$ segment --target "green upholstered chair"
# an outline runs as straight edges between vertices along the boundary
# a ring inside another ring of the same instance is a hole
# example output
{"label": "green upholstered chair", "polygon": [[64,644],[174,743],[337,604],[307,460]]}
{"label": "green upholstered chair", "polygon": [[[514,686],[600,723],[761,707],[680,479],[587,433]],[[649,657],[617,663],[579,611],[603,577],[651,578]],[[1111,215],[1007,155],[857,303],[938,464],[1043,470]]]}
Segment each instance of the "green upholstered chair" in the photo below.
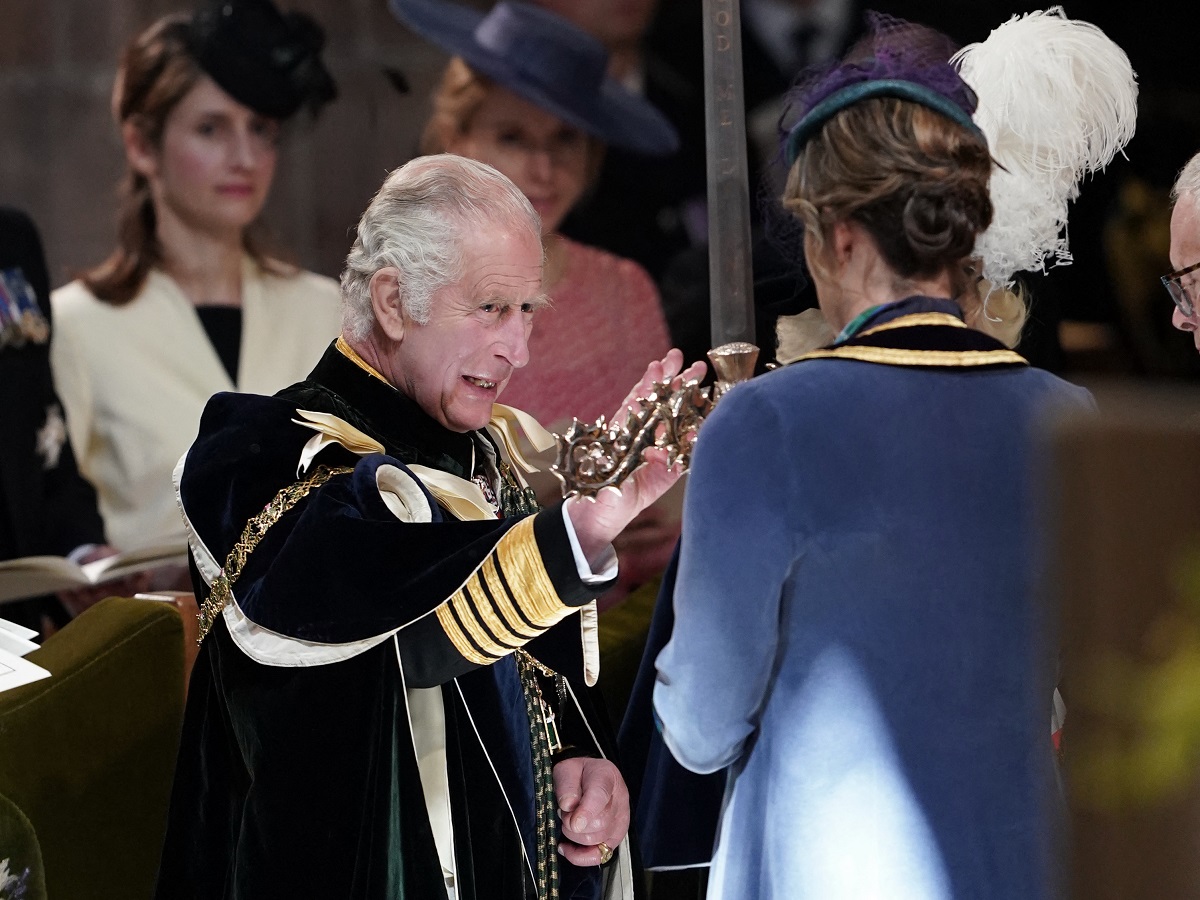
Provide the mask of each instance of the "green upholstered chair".
{"label": "green upholstered chair", "polygon": [[[95,604],[27,657],[52,673],[50,677],[0,694],[0,793],[15,805],[32,826],[44,865],[46,894],[54,900],[138,900],[151,897],[161,846],[182,718],[184,649],[183,624],[173,604],[113,597]],[[7,815],[0,807],[0,830]]]}

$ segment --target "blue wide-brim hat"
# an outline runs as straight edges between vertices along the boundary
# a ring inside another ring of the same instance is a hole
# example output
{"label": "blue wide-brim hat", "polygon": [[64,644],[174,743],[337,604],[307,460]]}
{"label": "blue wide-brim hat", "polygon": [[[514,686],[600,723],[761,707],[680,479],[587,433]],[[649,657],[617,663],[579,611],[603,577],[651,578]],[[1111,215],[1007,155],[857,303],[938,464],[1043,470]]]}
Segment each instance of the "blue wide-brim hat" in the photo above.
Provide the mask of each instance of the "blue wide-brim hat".
{"label": "blue wide-brim hat", "polygon": [[678,133],[664,115],[646,100],[630,92],[606,75],[609,53],[598,40],[554,13],[524,3],[502,0],[488,14],[443,0],[389,0],[390,11],[411,29],[453,55],[459,56],[475,71],[605,143],[650,156],[666,156],[678,150]]}

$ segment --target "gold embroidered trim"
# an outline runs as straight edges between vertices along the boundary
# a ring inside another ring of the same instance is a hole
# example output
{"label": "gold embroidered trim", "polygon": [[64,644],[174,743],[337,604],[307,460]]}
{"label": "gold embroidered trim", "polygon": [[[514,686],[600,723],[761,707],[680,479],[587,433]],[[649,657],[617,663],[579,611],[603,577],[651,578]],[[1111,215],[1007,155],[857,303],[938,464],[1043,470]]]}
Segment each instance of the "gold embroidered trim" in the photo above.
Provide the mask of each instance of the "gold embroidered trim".
{"label": "gold embroidered trim", "polygon": [[232,586],[240,575],[248,558],[269,528],[313,489],[322,485],[335,475],[352,472],[352,467],[331,467],[321,464],[310,477],[281,489],[260,513],[251,518],[246,524],[239,539],[228,555],[224,565],[211,585],[209,594],[201,606],[198,614],[199,626],[198,643],[202,642],[209,632],[215,620],[232,598]]}
{"label": "gold embroidered trim", "polygon": [[903,316],[862,332],[859,336],[870,335],[898,328],[922,326],[946,326],[966,329],[967,325],[962,320],[948,313],[928,312],[926,313],[917,313]]}
{"label": "gold embroidered trim", "polygon": [[480,620],[464,586],[450,598],[450,605],[457,614],[464,630],[478,648],[494,660],[510,653],[515,647],[506,647],[486,631]]}
{"label": "gold embroidered trim", "polygon": [[489,666],[496,662],[496,656],[488,656],[481,653],[469,639],[456,618],[450,610],[450,600],[446,600],[436,611],[438,622],[460,656],[469,662],[473,662],[477,666]]}
{"label": "gold embroidered trim", "polygon": [[363,359],[345,340],[343,336],[339,335],[335,343],[336,349],[357,366],[384,383],[389,385],[389,387],[394,387],[382,374]]}
{"label": "gold embroidered trim", "polygon": [[533,517],[528,517],[509,530],[497,545],[495,553],[499,569],[511,589],[510,595],[526,618],[537,626],[545,628],[556,623],[576,609],[562,603],[546,570],[536,543]]}
{"label": "gold embroidered trim", "polygon": [[539,635],[540,631],[533,628],[522,620],[500,577],[494,558],[489,556],[477,574],[486,584],[490,591],[496,606],[506,622],[511,632],[527,640],[531,640]]}
{"label": "gold embroidered trim", "polygon": [[[561,603],[537,551],[532,518],[527,518],[518,523],[503,536],[492,553],[455,594],[437,608],[435,612],[444,632],[459,653],[467,660],[480,665],[487,665],[519,648],[571,612],[573,608]],[[534,574],[530,577],[519,578],[516,585],[500,571],[521,573],[527,565]],[[522,620],[522,612],[534,627]]]}
{"label": "gold embroidered trim", "polygon": [[463,588],[462,592],[472,611],[486,628],[494,640],[504,647],[504,653],[510,652],[525,644],[527,639],[512,632],[493,607],[476,572]]}
{"label": "gold embroidered trim", "polygon": [[895,348],[854,346],[844,346],[836,348],[812,351],[798,357],[794,362],[807,359],[828,358],[840,358],[884,364],[906,366],[967,367],[1003,364],[1027,365],[1027,361],[1017,353],[1009,350],[973,351],[908,350]]}
{"label": "gold embroidered trim", "polygon": [[486,666],[495,662],[495,658],[481,654],[468,639],[450,610],[450,601],[446,601],[436,608],[436,616],[444,632],[455,648],[463,658],[477,665]]}

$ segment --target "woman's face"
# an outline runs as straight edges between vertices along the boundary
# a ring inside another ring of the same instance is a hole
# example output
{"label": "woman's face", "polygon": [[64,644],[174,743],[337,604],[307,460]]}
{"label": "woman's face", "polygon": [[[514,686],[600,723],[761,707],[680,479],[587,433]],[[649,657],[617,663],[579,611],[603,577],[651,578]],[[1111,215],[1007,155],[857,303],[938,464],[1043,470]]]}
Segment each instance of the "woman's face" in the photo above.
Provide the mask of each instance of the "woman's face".
{"label": "woman's face", "polygon": [[448,152],[475,159],[493,166],[516,184],[541,216],[543,234],[554,232],[582,194],[586,185],[589,157],[589,138],[580,130],[501,87],[492,85],[486,98],[465,129],[448,143]]}
{"label": "woman's face", "polygon": [[148,179],[159,217],[172,216],[191,229],[217,234],[242,231],[259,215],[268,195],[276,166],[279,123],[256,113],[233,99],[208,78],[204,76],[168,114],[159,145],[153,148],[127,136],[126,141],[130,163]]}

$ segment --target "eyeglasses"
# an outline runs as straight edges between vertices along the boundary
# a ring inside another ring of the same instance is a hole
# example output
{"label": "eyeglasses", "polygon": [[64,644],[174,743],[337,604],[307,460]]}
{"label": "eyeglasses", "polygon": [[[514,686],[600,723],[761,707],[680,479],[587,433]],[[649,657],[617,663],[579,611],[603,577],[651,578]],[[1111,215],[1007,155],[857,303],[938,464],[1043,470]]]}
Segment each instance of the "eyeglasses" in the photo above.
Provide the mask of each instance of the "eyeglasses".
{"label": "eyeglasses", "polygon": [[1189,290],[1183,283],[1183,278],[1200,268],[1200,261],[1192,265],[1161,277],[1161,282],[1167,290],[1176,306],[1184,317],[1190,317],[1195,314],[1196,306]]}

